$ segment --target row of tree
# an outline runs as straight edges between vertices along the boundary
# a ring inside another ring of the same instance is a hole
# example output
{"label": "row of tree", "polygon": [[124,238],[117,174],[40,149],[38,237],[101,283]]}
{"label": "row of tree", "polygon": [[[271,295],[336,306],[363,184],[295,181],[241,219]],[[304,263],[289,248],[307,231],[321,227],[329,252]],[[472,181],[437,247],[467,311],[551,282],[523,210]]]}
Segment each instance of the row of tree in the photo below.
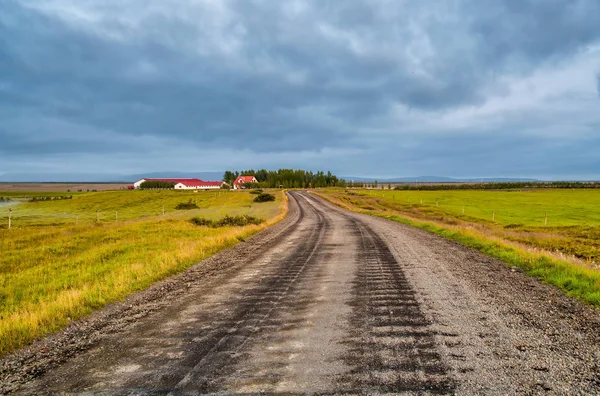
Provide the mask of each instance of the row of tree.
{"label": "row of tree", "polygon": [[172,182],[156,181],[145,181],[140,184],[140,189],[174,189],[176,183]]}
{"label": "row of tree", "polygon": [[268,171],[265,169],[255,170],[254,169],[239,171],[226,171],[222,179],[231,186],[238,176],[254,176],[258,182],[248,186],[254,188],[275,188],[279,187],[290,188],[308,188],[331,187],[346,187],[346,181],[334,175],[329,171],[327,172],[319,171],[315,173],[311,171],[288,169],[280,169],[276,171]]}

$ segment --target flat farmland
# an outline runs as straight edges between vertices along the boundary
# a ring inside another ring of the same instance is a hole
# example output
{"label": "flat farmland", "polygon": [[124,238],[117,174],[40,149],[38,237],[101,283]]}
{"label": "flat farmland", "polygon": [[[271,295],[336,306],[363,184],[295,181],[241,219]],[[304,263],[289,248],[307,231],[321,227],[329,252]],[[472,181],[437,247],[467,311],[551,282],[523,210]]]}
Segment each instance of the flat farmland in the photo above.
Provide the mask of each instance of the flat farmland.
{"label": "flat farmland", "polygon": [[474,229],[507,240],[521,243],[580,260],[592,265],[597,264],[600,258],[600,190],[539,189],[526,191],[407,191],[374,190],[328,191],[329,195],[358,209],[379,213],[396,213],[413,219],[434,221],[442,224]]}
{"label": "flat farmland", "polygon": [[98,191],[126,189],[130,183],[22,183],[0,182],[0,191],[7,192],[24,192],[28,193],[33,192],[85,192],[94,190]]}
{"label": "flat farmland", "polygon": [[[283,193],[276,192],[276,202],[253,203],[254,196],[248,192],[179,192],[163,190],[159,191],[106,191],[74,194],[66,196],[61,193],[31,193],[27,196],[10,192],[0,192],[0,196],[6,199],[39,197],[37,202],[24,202],[11,206],[13,228],[8,229],[7,207],[0,207],[0,252],[0,356],[51,332],[55,331],[101,307],[118,300],[133,292],[145,289],[154,282],[181,271],[207,257],[236,243],[282,218],[285,214],[287,202]],[[196,225],[189,221],[194,216],[216,221],[226,216],[241,216],[245,215],[264,220],[260,225],[212,227]],[[198,207],[190,210],[175,210],[179,203],[193,203]]]}
{"label": "flat farmland", "polygon": [[382,199],[400,209],[417,209],[421,212],[433,215],[442,214],[456,218],[483,223],[492,223],[504,226],[555,227],[588,226],[595,226],[600,225],[600,190],[594,189],[532,189],[523,191],[458,190],[444,191],[413,191],[363,190],[358,193],[377,199]]}
{"label": "flat farmland", "polygon": [[[262,218],[270,218],[275,204],[252,204],[253,195],[246,192],[236,192],[219,190],[194,192],[190,191],[150,190],[128,190],[126,191],[103,191],[83,193],[41,192],[0,192],[0,197],[20,203],[12,206],[12,227],[33,227],[55,225],[72,225],[78,223],[110,223],[122,221],[157,218],[164,219],[178,219],[198,216],[215,219],[225,216],[246,215]],[[0,228],[6,228],[8,223],[8,210],[4,207],[0,212]],[[174,209],[179,203],[194,203],[199,208],[190,210],[180,210]]]}

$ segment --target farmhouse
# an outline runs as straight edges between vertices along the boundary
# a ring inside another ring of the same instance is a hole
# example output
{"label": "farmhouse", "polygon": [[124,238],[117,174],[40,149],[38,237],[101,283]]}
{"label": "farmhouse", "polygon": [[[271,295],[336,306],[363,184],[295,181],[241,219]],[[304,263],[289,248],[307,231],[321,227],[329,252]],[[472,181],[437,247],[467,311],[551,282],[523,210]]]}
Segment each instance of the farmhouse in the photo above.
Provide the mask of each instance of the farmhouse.
{"label": "farmhouse", "polygon": [[233,189],[236,190],[245,188],[243,185],[247,183],[258,183],[257,179],[253,176],[240,176],[234,181],[233,185]]}
{"label": "farmhouse", "polygon": [[226,183],[217,181],[205,181],[195,178],[144,178],[134,183],[133,186],[135,189],[139,189],[142,183],[149,181],[156,181],[163,182],[174,183],[174,189],[179,190],[187,190],[210,189],[219,189]]}

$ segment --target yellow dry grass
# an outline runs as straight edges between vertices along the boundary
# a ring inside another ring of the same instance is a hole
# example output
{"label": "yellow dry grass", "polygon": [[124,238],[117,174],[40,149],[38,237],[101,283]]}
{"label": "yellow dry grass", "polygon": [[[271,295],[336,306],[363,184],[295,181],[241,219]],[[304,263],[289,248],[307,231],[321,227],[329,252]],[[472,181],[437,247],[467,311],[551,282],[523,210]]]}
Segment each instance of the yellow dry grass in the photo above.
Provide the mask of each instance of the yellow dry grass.
{"label": "yellow dry grass", "polygon": [[[241,209],[251,213],[265,213],[267,221],[259,225],[217,228],[197,226],[188,221],[194,211],[185,216],[179,213],[173,218],[156,217],[107,223],[69,224],[47,226],[41,225],[11,229],[0,229],[0,302],[0,357],[47,334],[61,329],[72,321],[83,317],[109,303],[117,301],[134,292],[145,289],[155,282],[182,271],[196,263],[283,219],[287,212],[287,197],[282,193],[278,193],[276,203],[252,204],[250,194],[242,193],[236,196],[222,194],[223,200],[212,197],[212,203],[219,214],[229,212],[240,213]],[[205,213],[210,213],[210,206],[200,209]]]}

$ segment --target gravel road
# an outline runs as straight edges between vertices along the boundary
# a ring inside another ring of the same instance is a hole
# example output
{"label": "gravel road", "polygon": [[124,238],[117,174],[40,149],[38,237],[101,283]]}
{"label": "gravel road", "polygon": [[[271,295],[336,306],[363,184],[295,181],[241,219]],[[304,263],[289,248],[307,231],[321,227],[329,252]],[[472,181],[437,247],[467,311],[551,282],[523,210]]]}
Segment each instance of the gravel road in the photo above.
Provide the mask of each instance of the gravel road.
{"label": "gravel road", "polygon": [[527,276],[473,250],[415,228],[385,220],[348,212],[305,192],[291,192],[289,217],[275,226],[175,276],[102,311],[0,361],[0,393],[31,394],[83,393],[104,395],[274,393],[527,394],[600,394],[600,313]]}

